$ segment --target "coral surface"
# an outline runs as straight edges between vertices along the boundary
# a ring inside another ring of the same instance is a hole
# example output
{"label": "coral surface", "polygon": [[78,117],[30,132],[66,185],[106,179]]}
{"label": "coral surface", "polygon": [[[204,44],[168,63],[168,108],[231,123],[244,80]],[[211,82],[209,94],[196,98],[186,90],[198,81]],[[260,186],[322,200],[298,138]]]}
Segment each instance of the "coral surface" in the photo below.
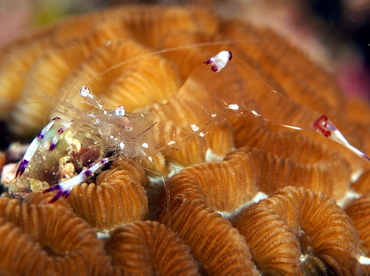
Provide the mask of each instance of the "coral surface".
{"label": "coral surface", "polygon": [[[345,210],[349,216],[336,203],[353,190],[360,194],[368,193],[368,171],[352,186],[353,181],[370,165],[350,150],[310,129],[315,122],[310,120],[312,114],[326,114],[353,146],[362,150],[370,150],[369,120],[370,108],[368,104],[345,97],[329,73],[314,63],[272,30],[239,19],[219,17],[209,10],[191,7],[123,6],[108,10],[98,11],[64,20],[47,28],[33,32],[5,47],[0,58],[0,119],[6,121],[14,137],[29,137],[41,130],[47,121],[59,115],[63,120],[52,136],[60,139],[54,150],[41,143],[22,175],[12,181],[0,201],[0,274],[53,275],[250,275],[357,275],[366,274],[368,267],[358,261],[370,254],[368,238],[369,196],[353,201]],[[42,190],[71,179],[90,168],[104,156],[110,161],[73,189],[68,197],[49,204],[55,193],[42,194]],[[223,50],[231,51],[233,55],[225,70],[214,74],[203,62]],[[94,93],[82,99],[78,91],[85,84]],[[307,129],[285,128],[292,122],[307,122]],[[262,193],[269,197],[253,205],[254,198]],[[0,167],[7,161],[1,152]],[[118,110],[128,112],[118,119]]]}

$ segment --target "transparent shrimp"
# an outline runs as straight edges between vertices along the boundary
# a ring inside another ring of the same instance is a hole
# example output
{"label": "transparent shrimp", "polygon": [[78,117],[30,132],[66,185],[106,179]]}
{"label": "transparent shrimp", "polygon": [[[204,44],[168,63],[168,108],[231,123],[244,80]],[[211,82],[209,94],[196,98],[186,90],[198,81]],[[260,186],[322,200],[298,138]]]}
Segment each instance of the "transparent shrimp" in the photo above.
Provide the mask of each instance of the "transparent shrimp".
{"label": "transparent shrimp", "polygon": [[[250,113],[264,120],[293,129],[315,131],[343,145],[362,157],[369,159],[369,157],[349,144],[345,138],[326,116],[299,104],[273,90],[250,66],[227,51],[222,52],[206,61],[196,69],[177,92],[167,102],[151,112],[143,114],[126,114],[125,109],[121,106],[114,109],[107,109],[92,93],[86,86],[82,87],[80,94],[86,103],[94,108],[89,111],[80,113],[77,128],[82,133],[90,132],[99,137],[101,145],[105,153],[113,152],[116,157],[134,158],[138,159],[151,157],[165,149],[171,148],[178,149],[182,143],[194,135],[204,136],[208,133],[204,130],[211,122],[218,123],[223,121],[229,116],[243,116]],[[83,170],[80,174],[71,179],[61,183],[46,191],[59,190],[54,200],[61,196],[67,196],[69,192],[74,186],[79,184],[105,163],[107,159],[102,160],[90,165],[92,169]],[[191,116],[175,116],[177,110]],[[23,167],[31,160],[25,159],[20,163]],[[165,127],[169,124],[176,127],[172,128]]]}

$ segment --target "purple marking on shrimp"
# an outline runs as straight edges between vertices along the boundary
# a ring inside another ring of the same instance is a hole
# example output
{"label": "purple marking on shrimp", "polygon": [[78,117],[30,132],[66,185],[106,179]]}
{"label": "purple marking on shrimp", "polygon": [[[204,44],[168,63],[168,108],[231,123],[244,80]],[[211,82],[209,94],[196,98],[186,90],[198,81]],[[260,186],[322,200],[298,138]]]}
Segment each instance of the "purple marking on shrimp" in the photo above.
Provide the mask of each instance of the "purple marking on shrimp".
{"label": "purple marking on shrimp", "polygon": [[88,169],[82,172],[86,178],[90,177],[93,173],[91,170]]}
{"label": "purple marking on shrimp", "polygon": [[222,70],[232,58],[233,55],[232,52],[228,51],[221,51],[215,56],[205,61],[204,64],[208,65],[209,64],[213,64],[211,68],[212,71],[216,73]]}
{"label": "purple marking on shrimp", "polygon": [[52,203],[56,201],[61,197],[67,198],[70,192],[69,190],[63,190],[61,186],[61,185],[58,184],[50,188],[45,190],[43,193],[46,193],[58,190],[58,193],[48,202],[51,203]]}
{"label": "purple marking on shrimp", "polygon": [[18,175],[21,176],[23,174],[29,162],[28,160],[24,159],[23,158],[18,168],[16,174],[16,178]]}
{"label": "purple marking on shrimp", "polygon": [[53,151],[55,149],[56,145],[55,143],[51,143],[49,149],[49,151]]}
{"label": "purple marking on shrimp", "polygon": [[362,154],[362,158],[363,157],[366,159],[370,161],[370,157],[365,154]]}
{"label": "purple marking on shrimp", "polygon": [[36,135],[36,138],[40,139],[41,141],[44,137],[45,133],[42,131],[40,132]]}
{"label": "purple marking on shrimp", "polygon": [[228,51],[229,55],[229,61],[232,60],[233,55],[231,51]]}
{"label": "purple marking on shrimp", "polygon": [[57,191],[59,192],[47,203],[53,203],[59,199],[63,194],[63,191],[61,190]]}
{"label": "purple marking on shrimp", "polygon": [[57,185],[56,185],[47,189],[42,192],[45,193],[46,193],[57,190],[61,190],[61,186],[59,184]]}
{"label": "purple marking on shrimp", "polygon": [[70,127],[70,125],[75,121],[71,120],[70,122],[66,124],[62,127],[59,129],[58,129],[57,133],[53,138],[49,148],[49,151],[53,151],[55,148],[58,142],[60,137],[64,132],[66,129]]}
{"label": "purple marking on shrimp", "polygon": [[62,195],[65,199],[66,198],[69,196],[70,192],[71,191],[65,190]]}
{"label": "purple marking on shrimp", "polygon": [[62,120],[58,117],[56,117],[52,119],[45,128],[40,131],[41,132],[37,134],[36,137],[37,138],[41,140],[44,139],[45,135],[46,132],[51,128],[55,121],[57,121]]}
{"label": "purple marking on shrimp", "polygon": [[48,202],[51,203],[52,203],[56,201],[63,195],[64,191],[60,189],[62,188],[61,187],[58,183],[58,185],[56,185],[47,189],[42,193],[46,193],[58,190],[58,193]]}
{"label": "purple marking on shrimp", "polygon": [[[55,136],[53,139],[51,145],[50,143],[49,151],[53,151],[55,148],[59,139],[59,137]],[[62,128],[58,129],[57,134],[59,136],[64,133],[65,129],[63,126]]]}

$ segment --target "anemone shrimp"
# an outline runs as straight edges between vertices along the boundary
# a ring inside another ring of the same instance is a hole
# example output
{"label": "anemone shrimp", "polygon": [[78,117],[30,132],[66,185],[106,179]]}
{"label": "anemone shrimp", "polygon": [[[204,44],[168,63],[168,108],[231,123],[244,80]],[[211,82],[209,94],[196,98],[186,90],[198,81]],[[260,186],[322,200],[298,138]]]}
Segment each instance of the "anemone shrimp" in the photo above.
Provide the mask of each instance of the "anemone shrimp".
{"label": "anemone shrimp", "polygon": [[[72,106],[68,106],[70,115],[78,117],[68,122],[56,117],[45,126],[32,142],[19,165],[16,176],[21,177],[36,154],[44,155],[57,149],[62,137],[75,135],[80,139],[90,139],[87,143],[89,150],[94,149],[98,153],[93,162],[89,160],[90,164],[77,175],[72,177],[49,188],[44,192],[59,191],[50,202],[54,202],[62,196],[67,197],[73,187],[85,181],[107,162],[119,158],[148,159],[149,161],[158,153],[167,148],[173,148],[180,147],[183,142],[195,135],[203,137],[208,133],[204,130],[211,123],[220,123],[229,116],[243,117],[252,114],[256,117],[295,130],[306,130],[315,131],[322,135],[339,143],[356,154],[369,160],[369,157],[349,143],[326,115],[321,114],[297,103],[272,89],[248,64],[234,55],[229,51],[225,50],[212,57],[196,68],[178,91],[165,103],[158,108],[149,112],[138,114],[126,113],[124,106],[109,109],[93,94],[87,86],[83,86],[79,92],[84,104],[91,106],[92,110],[81,113]],[[188,110],[190,114],[197,115],[182,118],[180,123],[173,115],[175,107]],[[45,138],[55,124],[60,124],[55,135]],[[46,150],[41,146],[48,140]],[[160,133],[160,139],[152,139]],[[176,127],[168,128],[168,124]]]}

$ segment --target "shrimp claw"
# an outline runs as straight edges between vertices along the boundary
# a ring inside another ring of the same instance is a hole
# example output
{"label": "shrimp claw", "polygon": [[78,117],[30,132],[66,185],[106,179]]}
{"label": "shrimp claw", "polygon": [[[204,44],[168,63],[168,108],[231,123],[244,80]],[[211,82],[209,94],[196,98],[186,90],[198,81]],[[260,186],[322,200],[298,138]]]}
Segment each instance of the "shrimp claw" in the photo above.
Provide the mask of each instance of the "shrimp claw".
{"label": "shrimp claw", "polygon": [[209,64],[213,64],[211,68],[212,71],[216,73],[221,71],[227,64],[232,58],[232,52],[228,51],[220,51],[216,56],[212,57],[204,62],[204,64],[208,65]]}
{"label": "shrimp claw", "polygon": [[[215,95],[219,97],[218,101],[226,104],[227,109],[236,110],[240,116],[244,111],[248,111],[261,119],[286,127],[298,130],[313,130],[318,132],[329,139],[336,141],[356,154],[370,161],[368,156],[350,144],[330,120],[327,116],[321,114],[316,111],[299,104],[272,89],[268,84],[264,83],[252,68],[246,63],[238,58],[234,58],[232,53],[228,51],[223,51],[203,63],[207,65],[212,64],[211,70],[216,73],[221,71],[222,81],[210,79],[206,88],[210,94],[210,98],[214,99]],[[228,62],[233,58],[233,62]]]}
{"label": "shrimp claw", "polygon": [[53,138],[49,148],[49,151],[53,151],[55,148],[60,137],[64,132],[66,129],[70,127],[70,126],[73,122],[73,120],[71,121],[70,122],[65,124],[62,128],[58,129],[57,133]]}
{"label": "shrimp claw", "polygon": [[54,124],[56,121],[60,121],[61,120],[59,117],[55,117],[39,132],[31,143],[24,155],[21,161],[16,173],[16,178],[19,174],[20,177],[23,174],[30,160],[33,156],[40,145],[41,141],[44,139],[45,135],[50,129]]}
{"label": "shrimp claw", "polygon": [[107,163],[109,160],[109,158],[105,158],[103,159],[102,159],[98,162],[94,164],[87,169],[82,171],[81,173],[76,176],[50,188],[45,190],[43,193],[47,193],[49,192],[58,190],[58,192],[48,203],[52,203],[59,199],[62,195],[65,199],[69,195],[70,191],[76,186],[80,184],[86,180],[97,170],[103,165]]}
{"label": "shrimp claw", "polygon": [[370,157],[353,146],[349,143],[341,133],[330,120],[326,115],[322,115],[314,122],[313,127],[320,133],[326,137],[335,141],[341,144],[346,147],[352,151],[356,154],[370,161]]}

